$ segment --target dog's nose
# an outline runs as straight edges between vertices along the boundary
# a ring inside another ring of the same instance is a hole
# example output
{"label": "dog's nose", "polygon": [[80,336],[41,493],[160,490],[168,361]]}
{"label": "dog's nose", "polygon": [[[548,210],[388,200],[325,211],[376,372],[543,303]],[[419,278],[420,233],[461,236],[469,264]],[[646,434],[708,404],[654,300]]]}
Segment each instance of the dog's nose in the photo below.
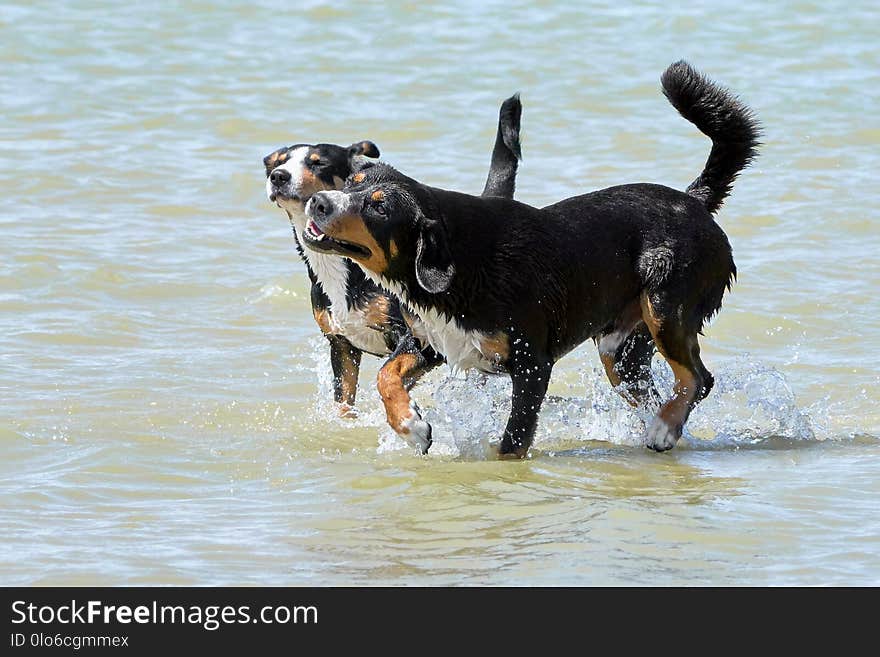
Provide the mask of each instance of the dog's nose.
{"label": "dog's nose", "polygon": [[279,187],[289,182],[291,178],[290,172],[284,169],[278,168],[271,172],[270,176],[270,180],[273,185]]}
{"label": "dog's nose", "polygon": [[318,216],[323,216],[325,217],[333,214],[334,210],[333,203],[329,195],[323,192],[318,192],[313,197],[311,202],[312,206],[312,211]]}

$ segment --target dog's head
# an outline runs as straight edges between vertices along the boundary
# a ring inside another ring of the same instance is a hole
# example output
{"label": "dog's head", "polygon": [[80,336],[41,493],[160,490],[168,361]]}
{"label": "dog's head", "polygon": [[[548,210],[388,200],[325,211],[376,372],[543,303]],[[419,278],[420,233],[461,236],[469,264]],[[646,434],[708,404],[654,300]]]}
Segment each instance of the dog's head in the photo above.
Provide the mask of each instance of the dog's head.
{"label": "dog's head", "polygon": [[348,176],[369,161],[365,158],[379,158],[379,150],[372,141],[361,141],[347,147],[330,144],[298,144],[276,150],[263,159],[267,178],[266,187],[268,199],[289,212],[301,213],[306,202],[318,191],[340,189]]}
{"label": "dog's head", "polygon": [[306,207],[307,224],[303,233],[305,246],[312,250],[349,257],[371,272],[392,281],[407,281],[413,271],[418,285],[433,294],[448,290],[455,273],[444,224],[433,204],[430,191],[416,181],[401,174],[391,167],[382,163],[362,168],[347,179],[342,191],[324,191],[314,194]]}

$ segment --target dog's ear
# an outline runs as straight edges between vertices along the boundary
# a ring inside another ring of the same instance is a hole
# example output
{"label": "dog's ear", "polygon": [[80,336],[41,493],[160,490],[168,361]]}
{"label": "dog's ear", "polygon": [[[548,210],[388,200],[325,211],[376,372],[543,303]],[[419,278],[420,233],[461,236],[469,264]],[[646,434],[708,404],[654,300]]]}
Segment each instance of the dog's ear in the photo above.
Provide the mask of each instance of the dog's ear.
{"label": "dog's ear", "polygon": [[263,162],[267,177],[276,167],[280,166],[286,162],[289,156],[290,147],[283,147],[271,153],[263,158]]}
{"label": "dog's ear", "polygon": [[415,265],[417,283],[427,291],[436,294],[448,290],[455,272],[446,232],[441,222],[429,219],[420,214],[417,223],[419,230],[416,252]]}
{"label": "dog's ear", "polygon": [[349,156],[362,155],[373,158],[376,158],[380,157],[380,152],[377,146],[372,141],[364,140],[366,141],[357,142],[348,147]]}

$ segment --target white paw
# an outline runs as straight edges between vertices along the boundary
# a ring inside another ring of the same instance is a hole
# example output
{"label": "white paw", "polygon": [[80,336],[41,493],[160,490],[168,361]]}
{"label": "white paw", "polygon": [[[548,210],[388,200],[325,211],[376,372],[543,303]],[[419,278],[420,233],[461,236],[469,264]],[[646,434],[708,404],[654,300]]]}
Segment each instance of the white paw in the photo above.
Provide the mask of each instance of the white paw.
{"label": "white paw", "polygon": [[681,429],[676,430],[659,417],[654,417],[645,434],[646,447],[658,452],[666,451],[674,447],[681,435]]}
{"label": "white paw", "polygon": [[432,429],[430,425],[421,418],[417,408],[413,401],[410,405],[410,416],[401,422],[401,430],[399,434],[407,443],[420,450],[420,453],[426,454],[432,443]]}
{"label": "white paw", "polygon": [[337,410],[340,418],[354,419],[358,417],[358,412],[356,408],[347,404],[343,402],[341,403],[337,403]]}

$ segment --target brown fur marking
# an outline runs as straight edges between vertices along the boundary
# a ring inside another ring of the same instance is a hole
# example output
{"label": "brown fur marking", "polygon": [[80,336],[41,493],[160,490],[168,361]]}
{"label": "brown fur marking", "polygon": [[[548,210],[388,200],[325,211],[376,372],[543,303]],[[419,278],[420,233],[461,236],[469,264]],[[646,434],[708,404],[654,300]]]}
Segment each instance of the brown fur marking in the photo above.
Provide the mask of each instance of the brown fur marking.
{"label": "brown fur marking", "polygon": [[502,364],[509,358],[510,352],[509,338],[505,333],[501,332],[496,333],[485,337],[480,340],[480,351],[487,359],[496,364]]}
{"label": "brown fur marking", "polygon": [[663,322],[662,318],[658,316],[646,293],[641,295],[642,316],[654,340],[655,346],[670,366],[675,377],[672,397],[662,404],[656,416],[672,427],[681,427],[687,419],[690,411],[696,403],[701,387],[691,368],[671,358],[663,342],[660,332]]}
{"label": "brown fur marking", "polygon": [[360,216],[351,214],[345,214],[335,219],[330,226],[326,227],[325,233],[332,238],[367,248],[371,252],[369,257],[354,255],[347,256],[362,264],[370,270],[383,275],[389,265],[384,251],[367,228]]}
{"label": "brown fur marking", "polygon": [[620,385],[622,381],[620,377],[614,368],[616,362],[614,358],[614,355],[609,353],[600,351],[600,359],[605,370],[607,376],[613,388]]}
{"label": "brown fur marking", "polygon": [[326,309],[321,309],[319,310],[313,309],[313,314],[316,322],[324,335],[333,333],[331,325],[331,317],[329,311]]}
{"label": "brown fur marking", "polygon": [[359,362],[356,362],[352,359],[350,354],[344,353],[342,358],[343,362],[343,370],[341,376],[341,387],[343,404],[354,407],[358,384],[359,366]]}
{"label": "brown fur marking", "polygon": [[[642,314],[642,319],[648,327],[653,337],[654,336],[656,342],[656,335],[662,326],[662,319],[657,315],[653,306],[647,294],[643,292],[640,298],[640,303]],[[660,349],[660,345],[658,344],[658,349]]]}
{"label": "brown fur marking", "polygon": [[379,189],[381,190],[376,190],[371,196],[371,200],[374,201],[383,201],[384,199],[384,194],[383,190]]}
{"label": "brown fur marking", "polygon": [[366,176],[365,173],[360,173],[354,174],[353,181],[356,183],[362,183]]}
{"label": "brown fur marking", "polygon": [[383,366],[378,375],[377,387],[385,407],[388,424],[399,434],[406,435],[409,431],[402,423],[411,417],[410,396],[404,384],[404,378],[411,372],[415,370],[418,364],[418,358],[416,354],[404,353],[389,361]]}
{"label": "brown fur marking", "polygon": [[332,190],[335,187],[326,184],[315,176],[309,169],[303,167],[302,174],[302,192],[304,197],[311,196],[320,191]]}
{"label": "brown fur marking", "polygon": [[390,314],[390,302],[387,296],[379,295],[369,301],[363,311],[366,322],[369,327],[378,330],[382,330],[387,322]]}
{"label": "brown fur marking", "polygon": [[[643,320],[642,300],[638,298],[628,304],[616,319],[612,331],[600,338],[597,344],[601,361],[612,387],[618,387],[623,380],[616,368],[618,349]],[[632,406],[637,407],[639,402],[630,394],[623,394],[624,399]]]}
{"label": "brown fur marking", "polygon": [[671,427],[681,427],[687,419],[693,403],[697,396],[699,387],[696,378],[691,371],[680,363],[667,359],[675,377],[675,383],[673,387],[673,395],[667,402],[662,405],[657,414],[659,418],[666,422]]}
{"label": "brown fur marking", "polygon": [[313,188],[317,186],[318,182],[317,178],[311,171],[307,170],[303,170],[302,175],[302,184],[304,189],[308,186]]}

